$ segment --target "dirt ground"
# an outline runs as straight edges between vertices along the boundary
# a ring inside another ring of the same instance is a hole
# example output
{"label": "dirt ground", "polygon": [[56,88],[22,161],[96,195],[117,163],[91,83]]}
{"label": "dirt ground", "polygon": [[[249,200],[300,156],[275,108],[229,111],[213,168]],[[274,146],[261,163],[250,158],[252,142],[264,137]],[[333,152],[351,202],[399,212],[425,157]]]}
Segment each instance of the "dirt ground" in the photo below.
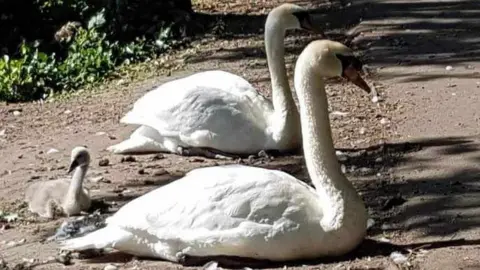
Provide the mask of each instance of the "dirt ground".
{"label": "dirt ground", "polygon": [[[316,10],[318,23],[324,25],[329,37],[346,43],[356,50],[367,65],[367,81],[376,88],[383,100],[375,104],[360,90],[340,80],[330,80],[327,88],[335,145],[347,157],[341,160],[348,177],[355,185],[365,201],[375,223],[369,231],[367,240],[355,251],[344,258],[295,263],[278,269],[480,269],[480,36],[480,4],[477,0],[417,1],[356,0],[351,2],[333,1],[291,1]],[[68,98],[45,103],[0,104],[0,211],[20,214],[18,219],[8,223],[0,220],[0,259],[19,270],[22,265],[36,265],[34,269],[101,269],[110,264],[122,269],[181,269],[179,265],[153,260],[140,259],[116,252],[87,260],[74,260],[71,266],[55,261],[58,253],[55,243],[45,241],[65,219],[45,221],[28,214],[21,201],[26,186],[33,182],[65,176],[71,149],[78,145],[87,145],[94,157],[86,184],[96,200],[108,203],[107,213],[114,213],[121,205],[146,192],[175,179],[194,168],[226,163],[197,157],[181,157],[167,154],[136,156],[132,159],[110,154],[105,148],[128,137],[134,127],[121,125],[117,122],[139,96],[164,82],[196,72],[211,69],[227,70],[243,76],[269,96],[270,91],[262,38],[263,21],[268,10],[282,1],[228,1],[194,1],[202,19],[212,22],[211,34],[193,43],[190,47],[172,52],[147,64],[133,67],[107,84]],[[277,157],[272,161],[256,159],[250,165],[284,170],[308,182],[302,156]],[[295,57],[308,42],[319,37],[301,32],[289,33],[287,40],[287,63],[291,74]],[[100,166],[100,160],[109,160],[107,166]]]}

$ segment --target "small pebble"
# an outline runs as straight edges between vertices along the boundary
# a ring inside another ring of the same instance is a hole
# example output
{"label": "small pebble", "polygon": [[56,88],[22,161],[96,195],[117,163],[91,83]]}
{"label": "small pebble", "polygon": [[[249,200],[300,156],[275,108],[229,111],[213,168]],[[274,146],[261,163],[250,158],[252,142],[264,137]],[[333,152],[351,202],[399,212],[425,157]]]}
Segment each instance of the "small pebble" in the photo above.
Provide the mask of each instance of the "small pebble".
{"label": "small pebble", "polygon": [[376,222],[372,219],[370,217],[367,221],[367,229],[370,229],[375,223]]}
{"label": "small pebble", "polygon": [[381,124],[385,124],[389,123],[389,120],[385,118],[382,118],[380,121]]}
{"label": "small pebble", "polygon": [[62,253],[58,255],[55,259],[56,261],[65,265],[71,265],[72,263],[71,261],[72,257],[70,252],[65,252],[67,253]]}
{"label": "small pebble", "polygon": [[55,257],[51,256],[50,256],[43,262],[46,263],[51,263],[56,261]]}
{"label": "small pebble", "polygon": [[67,110],[63,112],[65,113],[63,114],[69,114],[73,112],[71,110]]}
{"label": "small pebble", "polygon": [[35,261],[36,260],[32,258],[30,259],[26,258],[22,258],[22,261],[29,264],[33,264]]}
{"label": "small pebble", "polygon": [[122,191],[122,194],[126,194],[131,193],[134,191],[127,189],[126,189]]}
{"label": "small pebble", "polygon": [[448,71],[454,70],[453,69],[453,67],[449,65],[448,67],[447,65],[445,69]]}
{"label": "small pebble", "polygon": [[382,237],[378,239],[379,242],[390,243],[391,241],[391,240],[385,237]]}
{"label": "small pebble", "polygon": [[214,261],[209,261],[211,262],[206,263],[203,267],[204,270],[217,270],[218,268],[218,262]]}
{"label": "small pebble", "polygon": [[346,112],[334,111],[330,113],[332,114],[330,115],[342,116],[346,116],[350,113]]}
{"label": "small pebble", "polygon": [[109,164],[109,159],[105,158],[104,158],[100,160],[98,164],[98,165],[103,167],[104,166],[108,166]]}
{"label": "small pebble", "polygon": [[366,128],[362,127],[361,129],[360,127],[359,133],[360,135],[364,135],[366,131]]}
{"label": "small pebble", "polygon": [[343,164],[341,164],[341,170],[343,174],[344,172],[344,175],[347,171],[347,169],[345,165]]}
{"label": "small pebble", "polygon": [[398,264],[402,264],[406,262],[408,259],[407,257],[399,252],[392,252],[390,255],[390,257],[394,262]]}
{"label": "small pebble", "polygon": [[165,159],[165,156],[162,154],[157,154],[152,157],[152,161],[158,160]]}
{"label": "small pebble", "polygon": [[264,158],[268,157],[268,155],[265,150],[261,150],[258,154],[259,157],[263,157]]}
{"label": "small pebble", "polygon": [[59,152],[60,151],[54,148],[52,148],[48,150],[47,153],[47,154],[51,154]]}
{"label": "small pebble", "polygon": [[185,172],[177,170],[170,172],[168,172],[171,176],[176,177],[183,177],[185,174]]}
{"label": "small pebble", "polygon": [[103,181],[104,179],[104,177],[103,176],[99,176],[97,177],[92,178],[89,180],[93,183],[98,183]]}
{"label": "small pebble", "polygon": [[154,183],[154,181],[150,180],[144,180],[143,183],[145,185],[153,185]]}
{"label": "small pebble", "polygon": [[155,176],[159,176],[163,175],[168,174],[168,173],[169,172],[164,169],[158,169],[154,171],[153,174]]}
{"label": "small pebble", "polygon": [[198,163],[203,162],[206,160],[199,158],[194,158],[190,160],[192,161],[190,162],[200,162]]}
{"label": "small pebble", "polygon": [[121,158],[121,162],[134,162],[136,161],[135,157],[131,156],[126,156],[128,157],[123,157]]}
{"label": "small pebble", "polygon": [[348,160],[348,156],[344,153],[340,151],[337,150],[336,153],[336,155],[338,159],[340,162],[344,162],[344,161]]}
{"label": "small pebble", "polygon": [[6,246],[9,247],[13,247],[18,246],[26,242],[26,239],[22,239],[18,241],[10,241],[6,243]]}
{"label": "small pebble", "polygon": [[5,136],[5,134],[6,130],[4,129],[2,130],[0,130],[0,136]]}
{"label": "small pebble", "polygon": [[118,267],[114,265],[110,264],[109,264],[103,268],[105,269],[103,270],[114,270],[118,269]]}
{"label": "small pebble", "polygon": [[13,110],[13,115],[16,116],[22,115],[21,114],[21,112],[16,110],[14,112]]}
{"label": "small pebble", "polygon": [[383,100],[378,96],[376,95],[372,98],[372,102],[375,103],[377,103]]}
{"label": "small pebble", "polygon": [[359,171],[363,174],[368,174],[372,172],[373,170],[373,169],[366,167],[362,167],[358,169],[360,170]]}

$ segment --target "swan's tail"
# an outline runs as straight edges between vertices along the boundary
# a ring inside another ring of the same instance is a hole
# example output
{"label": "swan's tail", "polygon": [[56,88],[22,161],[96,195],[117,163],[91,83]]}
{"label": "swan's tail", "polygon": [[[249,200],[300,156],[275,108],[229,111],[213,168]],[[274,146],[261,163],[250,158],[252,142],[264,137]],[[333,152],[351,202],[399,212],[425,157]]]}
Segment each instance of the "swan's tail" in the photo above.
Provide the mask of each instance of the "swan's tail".
{"label": "swan's tail", "polygon": [[[150,113],[146,113],[138,112],[134,110],[131,110],[124,115],[120,120],[120,123],[132,125],[137,125],[144,126],[148,127],[154,130],[143,130],[142,133],[146,133],[152,135],[148,137],[155,136],[167,137],[170,136],[178,136],[178,129],[171,130],[171,127],[169,123],[164,121],[160,118],[155,116]],[[155,135],[150,133],[154,131]]]}
{"label": "swan's tail", "polygon": [[106,150],[115,154],[142,154],[162,152],[167,152],[168,150],[159,143],[145,137],[138,137],[134,138],[130,138],[117,144],[109,146]]}
{"label": "swan's tail", "polygon": [[138,126],[139,119],[138,121],[139,117],[141,119],[142,117],[137,116],[137,114],[131,111],[129,111],[120,119],[120,123],[127,124],[137,124]]}
{"label": "swan's tail", "polygon": [[116,227],[110,227],[106,227],[98,230],[82,237],[66,240],[60,243],[60,248],[66,250],[81,250],[94,249],[111,248],[115,248],[115,245],[129,240],[132,236],[131,233]]}

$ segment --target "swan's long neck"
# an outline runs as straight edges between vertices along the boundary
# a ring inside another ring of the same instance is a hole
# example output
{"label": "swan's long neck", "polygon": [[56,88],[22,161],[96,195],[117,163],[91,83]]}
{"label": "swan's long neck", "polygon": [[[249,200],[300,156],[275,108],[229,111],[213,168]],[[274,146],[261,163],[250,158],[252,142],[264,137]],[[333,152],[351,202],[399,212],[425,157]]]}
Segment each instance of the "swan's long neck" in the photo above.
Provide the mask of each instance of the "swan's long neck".
{"label": "swan's long neck", "polygon": [[[286,28],[279,22],[279,18],[272,16],[268,16],[265,28],[265,46],[269,71],[271,79],[272,91],[272,100],[275,113],[274,119],[275,123],[275,131],[277,134],[277,141],[290,141],[294,135],[296,130],[299,135],[299,117],[297,108],[293,99],[292,93],[289,85],[285,61],[285,48],[284,43]],[[287,132],[290,130],[294,132]]]}
{"label": "swan's long neck", "polygon": [[76,168],[72,177],[68,191],[66,196],[67,200],[72,199],[76,200],[80,194],[82,190],[83,182],[85,176],[87,172],[88,166],[86,165],[81,165]]}
{"label": "swan's long neck", "polygon": [[301,127],[303,139],[303,147],[306,164],[309,174],[318,194],[319,202],[324,211],[322,222],[325,228],[335,229],[344,225],[344,220],[346,213],[347,202],[349,207],[356,207],[349,203],[353,201],[359,205],[361,210],[363,205],[353,186],[346,178],[341,171],[335,152],[332,136],[328,112],[328,104],[323,81],[315,74],[311,73],[308,56],[298,60],[294,80],[300,106]]}

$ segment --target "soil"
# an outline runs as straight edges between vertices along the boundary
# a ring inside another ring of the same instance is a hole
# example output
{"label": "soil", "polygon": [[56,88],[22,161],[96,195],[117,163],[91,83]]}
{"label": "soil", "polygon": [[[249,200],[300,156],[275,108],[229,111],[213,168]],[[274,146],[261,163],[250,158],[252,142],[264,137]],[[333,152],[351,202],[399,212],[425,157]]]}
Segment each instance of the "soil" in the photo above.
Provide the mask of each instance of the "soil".
{"label": "soil", "polygon": [[[335,146],[346,157],[340,160],[347,174],[363,198],[375,223],[368,232],[368,239],[356,250],[344,258],[327,259],[272,267],[299,269],[480,269],[480,111],[480,37],[480,3],[476,1],[412,1],[360,0],[352,2],[332,1],[291,1],[312,9],[316,14],[317,23],[324,27],[329,38],[344,42],[356,50],[366,64],[366,81],[375,87],[382,99],[375,103],[359,89],[340,79],[329,80],[327,88]],[[86,184],[96,201],[106,203],[108,207],[104,212],[110,215],[127,202],[148,191],[175,180],[194,168],[234,162],[211,160],[200,157],[182,157],[168,154],[135,156],[131,158],[111,154],[104,149],[128,137],[135,127],[120,125],[119,120],[142,94],[167,81],[203,70],[220,69],[242,75],[267,96],[271,95],[264,51],[262,30],[266,12],[283,1],[193,1],[200,20],[208,20],[208,33],[185,48],[175,50],[146,64],[130,67],[105,84],[70,96],[45,102],[0,105],[0,211],[19,214],[18,218],[10,222],[0,220],[0,259],[14,269],[27,269],[33,265],[38,269],[101,269],[110,264],[122,269],[181,269],[181,266],[162,261],[136,258],[116,252],[83,260],[75,258],[70,266],[60,263],[56,243],[46,241],[66,218],[45,221],[28,213],[22,200],[26,186],[34,182],[65,176],[71,149],[78,145],[87,145],[94,157]],[[280,169],[308,182],[302,155],[241,161],[254,166]],[[296,56],[308,42],[320,37],[296,30],[286,38],[288,68],[290,77]]]}

